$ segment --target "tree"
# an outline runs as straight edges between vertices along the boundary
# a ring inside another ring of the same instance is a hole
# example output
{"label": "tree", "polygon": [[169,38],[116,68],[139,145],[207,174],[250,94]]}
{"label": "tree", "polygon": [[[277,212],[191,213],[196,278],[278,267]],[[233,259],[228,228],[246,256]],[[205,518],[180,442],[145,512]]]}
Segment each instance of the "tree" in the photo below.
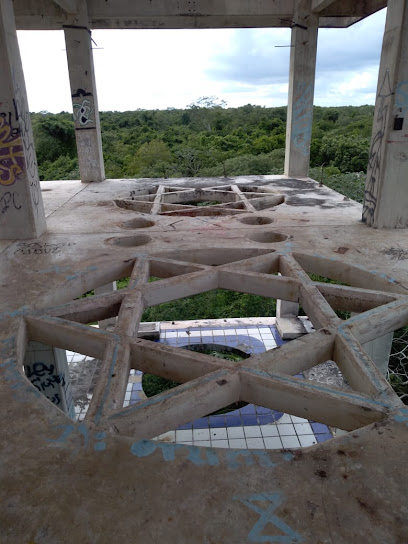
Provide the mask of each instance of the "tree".
{"label": "tree", "polygon": [[220,100],[214,96],[202,96],[195,102],[187,106],[188,109],[191,110],[191,118],[196,120],[197,124],[202,126],[206,131],[211,132],[216,118],[214,112],[223,108],[227,105],[226,101]]}

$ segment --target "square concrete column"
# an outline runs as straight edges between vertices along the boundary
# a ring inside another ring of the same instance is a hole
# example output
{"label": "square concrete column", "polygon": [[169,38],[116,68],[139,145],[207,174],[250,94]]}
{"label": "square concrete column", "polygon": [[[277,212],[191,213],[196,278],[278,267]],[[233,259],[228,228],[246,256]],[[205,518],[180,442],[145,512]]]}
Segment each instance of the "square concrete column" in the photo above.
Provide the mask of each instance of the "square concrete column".
{"label": "square concrete column", "polygon": [[285,162],[285,175],[293,177],[304,177],[308,176],[310,157],[310,148],[312,128],[315,75],[318,29],[319,17],[311,12],[311,0],[298,0],[295,4],[295,10],[292,30],[290,64],[286,139]]}
{"label": "square concrete column", "polygon": [[404,0],[394,0],[388,3],[387,14],[380,65],[371,144],[367,173],[363,211],[363,220],[370,226],[376,228],[408,228],[408,3]]}
{"label": "square concrete column", "polygon": [[[386,377],[388,373],[389,361],[392,349],[393,337],[394,333],[392,332],[386,334],[371,341],[367,342],[362,345],[367,354],[372,360],[377,367],[380,372]],[[359,314],[351,312],[351,317]]]}
{"label": "square concrete column", "polygon": [[81,182],[99,182],[105,180],[105,173],[103,157],[98,104],[93,59],[91,33],[88,27],[88,20],[85,3],[82,10],[73,20],[75,24],[64,26],[72,101]]}
{"label": "square concrete column", "polygon": [[37,166],[37,162],[32,133],[31,121],[28,106],[23,71],[17,38],[12,0],[0,0],[0,239],[25,239],[36,238],[42,235],[46,229],[46,224]]}

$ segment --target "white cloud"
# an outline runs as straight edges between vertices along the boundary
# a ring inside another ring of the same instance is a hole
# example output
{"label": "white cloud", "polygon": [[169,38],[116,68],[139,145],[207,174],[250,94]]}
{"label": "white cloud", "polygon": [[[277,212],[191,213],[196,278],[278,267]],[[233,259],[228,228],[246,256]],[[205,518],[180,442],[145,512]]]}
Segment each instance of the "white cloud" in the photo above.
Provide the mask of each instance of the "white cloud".
{"label": "white cloud", "polygon": [[[287,101],[287,90],[290,48],[285,46],[290,44],[290,29],[220,29],[214,30],[95,30],[93,36],[98,46],[94,53],[99,105],[101,110],[126,110],[175,107],[184,107],[201,96],[216,95],[233,107],[249,103],[270,106],[285,105]],[[319,105],[332,105],[374,103],[374,98],[385,15],[384,10],[347,29],[319,30],[319,39],[315,95],[315,103]],[[71,111],[70,93],[63,31],[48,31],[44,32],[18,32],[31,111]]]}

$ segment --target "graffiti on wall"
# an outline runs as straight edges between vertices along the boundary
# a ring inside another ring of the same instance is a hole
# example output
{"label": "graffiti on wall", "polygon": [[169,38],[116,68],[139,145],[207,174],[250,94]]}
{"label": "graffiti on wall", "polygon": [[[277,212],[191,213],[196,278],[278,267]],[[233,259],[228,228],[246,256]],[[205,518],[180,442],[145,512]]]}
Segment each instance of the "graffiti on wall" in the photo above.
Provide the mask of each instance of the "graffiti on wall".
{"label": "graffiti on wall", "polygon": [[12,123],[12,116],[11,111],[7,113],[0,113],[0,185],[7,186],[13,185],[24,171],[24,156],[22,139],[18,128],[13,128]]}
{"label": "graffiti on wall", "polygon": [[389,117],[390,99],[393,93],[391,87],[389,70],[387,69],[377,95],[375,108],[376,114],[374,122],[373,135],[369,155],[363,210],[362,220],[370,225],[372,224],[377,204],[378,192],[378,184],[383,160],[384,146],[384,138],[386,131]]}
{"label": "graffiti on wall", "polygon": [[25,91],[17,87],[15,95],[15,107],[20,129],[21,138],[24,150],[25,165],[30,191],[32,201],[38,213],[38,207],[41,200],[41,194],[36,155],[34,144],[32,137],[31,120],[30,114],[25,96]]}
{"label": "graffiti on wall", "polygon": [[34,386],[52,402],[57,405],[61,405],[61,397],[60,386],[65,387],[65,375],[62,373],[56,373],[54,365],[41,362],[37,362],[33,364],[25,366],[25,372],[27,377]]}
{"label": "graffiti on wall", "polygon": [[87,128],[95,128],[94,107],[93,97],[92,93],[87,92],[83,89],[79,89],[72,95],[73,107],[73,115],[76,127],[76,129]]}
{"label": "graffiti on wall", "polygon": [[312,128],[313,106],[313,88],[312,84],[307,84],[301,81],[296,87],[293,111],[291,141],[295,148],[305,156],[309,155]]}
{"label": "graffiti on wall", "polygon": [[1,215],[7,212],[8,209],[20,210],[22,206],[19,201],[19,195],[16,191],[10,192],[12,191],[6,191],[0,198],[0,213]]}

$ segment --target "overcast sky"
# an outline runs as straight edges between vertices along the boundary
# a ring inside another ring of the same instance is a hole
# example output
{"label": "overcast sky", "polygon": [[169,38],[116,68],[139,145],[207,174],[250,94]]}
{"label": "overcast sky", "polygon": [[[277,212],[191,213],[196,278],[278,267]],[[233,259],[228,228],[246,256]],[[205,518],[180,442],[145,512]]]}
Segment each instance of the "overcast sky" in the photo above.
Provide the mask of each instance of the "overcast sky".
{"label": "overcast sky", "polygon": [[[290,29],[222,29],[216,30],[97,30],[92,33],[98,48],[94,52],[94,57],[100,110],[165,109],[169,107],[184,107],[201,97],[214,95],[226,101],[229,106],[234,107],[250,103],[266,106],[287,105],[287,92],[290,48],[274,46],[290,45]],[[376,86],[386,10],[382,10],[347,29],[319,29],[315,99],[315,105],[328,106],[374,104]],[[30,111],[72,111],[63,31],[20,31],[18,35],[26,80]]]}

